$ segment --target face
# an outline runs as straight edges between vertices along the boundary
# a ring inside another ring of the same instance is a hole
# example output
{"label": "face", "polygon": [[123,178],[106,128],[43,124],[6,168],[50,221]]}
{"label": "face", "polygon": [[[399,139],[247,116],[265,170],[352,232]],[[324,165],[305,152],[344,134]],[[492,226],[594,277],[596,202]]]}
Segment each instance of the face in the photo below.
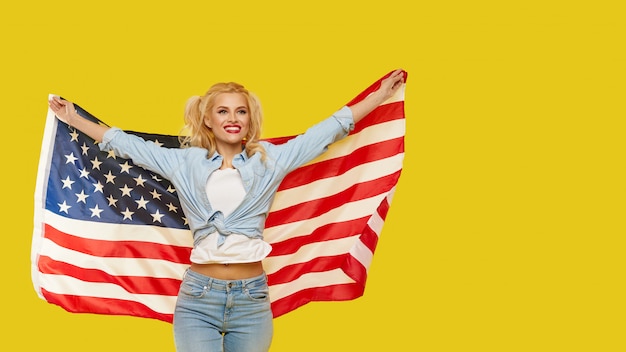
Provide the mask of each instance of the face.
{"label": "face", "polygon": [[246,136],[249,130],[250,118],[249,110],[245,96],[239,93],[222,93],[216,96],[214,106],[205,118],[204,124],[213,130],[216,140],[217,146],[219,151],[225,148],[235,148],[236,152],[241,152],[241,145],[242,141]]}

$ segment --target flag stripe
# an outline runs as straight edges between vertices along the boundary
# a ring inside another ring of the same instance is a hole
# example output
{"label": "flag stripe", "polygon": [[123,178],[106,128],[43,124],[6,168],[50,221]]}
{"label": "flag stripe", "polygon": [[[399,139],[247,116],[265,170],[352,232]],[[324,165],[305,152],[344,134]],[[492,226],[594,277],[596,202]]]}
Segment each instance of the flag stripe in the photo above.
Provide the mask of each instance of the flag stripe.
{"label": "flag stripe", "polygon": [[148,258],[165,260],[177,263],[189,263],[189,257],[191,250],[187,247],[178,247],[178,246],[136,241],[110,241],[82,238],[64,233],[47,224],[45,230],[45,237],[63,247],[74,250],[79,250],[84,253],[94,256],[105,257],[134,258]]}
{"label": "flag stripe", "polygon": [[67,275],[82,281],[89,282],[112,283],[117,285],[129,292],[135,294],[161,294],[173,296],[177,295],[180,284],[180,279],[176,278],[164,278],[133,276],[118,276],[109,274],[101,270],[95,269],[90,269],[55,260],[46,256],[39,257],[39,269],[42,274],[61,275]]}
{"label": "flag stripe", "polygon": [[139,317],[156,319],[171,323],[173,322],[173,313],[163,313],[155,311],[144,305],[134,300],[125,300],[112,298],[92,297],[83,294],[71,295],[58,294],[48,291],[42,287],[42,294],[47,302],[61,306],[67,311],[75,313],[86,313],[112,315],[129,315]]}

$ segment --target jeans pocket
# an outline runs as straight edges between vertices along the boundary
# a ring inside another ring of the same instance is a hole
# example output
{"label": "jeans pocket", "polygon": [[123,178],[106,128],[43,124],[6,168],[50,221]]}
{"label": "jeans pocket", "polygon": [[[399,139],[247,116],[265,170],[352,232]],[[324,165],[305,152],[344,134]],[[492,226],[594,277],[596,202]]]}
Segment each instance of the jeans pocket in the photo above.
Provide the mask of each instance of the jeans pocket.
{"label": "jeans pocket", "polygon": [[266,284],[264,285],[246,287],[245,292],[247,297],[254,301],[258,301],[260,302],[267,301],[269,298],[269,289],[267,285]]}
{"label": "jeans pocket", "polygon": [[179,296],[183,297],[196,298],[202,298],[206,291],[205,286],[199,284],[191,280],[183,280],[180,287]]}

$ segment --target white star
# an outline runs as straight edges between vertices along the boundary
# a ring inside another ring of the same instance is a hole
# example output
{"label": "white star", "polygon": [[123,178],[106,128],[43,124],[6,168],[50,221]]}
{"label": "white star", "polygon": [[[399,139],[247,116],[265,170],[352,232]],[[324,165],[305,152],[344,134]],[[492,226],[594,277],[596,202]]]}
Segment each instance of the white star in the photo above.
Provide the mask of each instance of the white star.
{"label": "white star", "polygon": [[124,215],[124,216],[123,220],[128,219],[132,221],[132,215],[135,213],[126,208],[127,209],[123,212],[120,213]]}
{"label": "white star", "polygon": [[156,175],[152,175],[152,179],[153,179],[158,182],[162,181],[162,179],[161,179]]}
{"label": "white star", "polygon": [[131,196],[130,193],[132,190],[132,188],[130,188],[125,184],[123,188],[119,188],[122,192],[122,196],[126,195],[130,197]]}
{"label": "white star", "polygon": [[116,176],[115,176],[109,171],[107,175],[104,175],[107,180],[106,183],[113,183],[113,184],[115,183],[114,179],[115,181]]}
{"label": "white star", "polygon": [[81,147],[82,151],[82,155],[87,155],[88,153],[89,147],[85,144],[87,143],[83,143],[83,145]]}
{"label": "white star", "polygon": [[97,156],[93,159],[95,160],[91,160],[92,165],[92,169],[96,169],[100,170],[100,165],[103,163],[98,160]]}
{"label": "white star", "polygon": [[73,152],[71,153],[69,154],[71,155],[65,155],[66,159],[67,157],[66,164],[70,163],[74,164],[75,161],[78,160],[75,156],[74,158]]}
{"label": "white star", "polygon": [[170,202],[167,206],[170,212],[178,213],[177,212],[177,207],[175,206]]}
{"label": "white star", "polygon": [[71,138],[72,136],[71,141],[74,141],[78,142],[78,139],[79,135],[76,130],[77,129],[73,129],[71,133],[70,134]]}
{"label": "white star", "polygon": [[142,178],[142,176],[140,175],[136,178],[133,179],[137,182],[137,186],[140,186],[144,187],[144,183],[146,180]]}
{"label": "white star", "polygon": [[103,187],[104,187],[100,182],[99,180],[97,183],[93,184],[95,188],[94,193],[97,192],[103,193]]}
{"label": "white star", "polygon": [[75,181],[70,180],[69,176],[67,176],[65,180],[62,180],[63,184],[63,185],[62,189],[67,188],[71,189],[72,185]]}
{"label": "white star", "polygon": [[186,217],[182,217],[183,221],[184,221],[184,225],[188,225],[188,221]]}
{"label": "white star", "polygon": [[155,139],[154,142],[154,144],[158,146],[159,147],[163,146],[163,143],[159,142],[158,139]]}
{"label": "white star", "polygon": [[176,192],[176,189],[174,188],[170,185],[167,190],[168,192],[172,193]]}
{"label": "white star", "polygon": [[138,205],[138,209],[143,208],[147,210],[146,205],[150,201],[145,200],[143,196],[141,196],[140,200],[135,200]]}
{"label": "white star", "polygon": [[86,168],[85,166],[80,172],[80,177],[83,177],[88,179],[89,173]]}
{"label": "white star", "polygon": [[159,213],[158,208],[155,214],[150,214],[153,218],[153,222],[161,222],[161,218],[165,215]]}
{"label": "white star", "polygon": [[109,201],[109,206],[115,206],[116,208],[116,204],[118,200],[116,199],[111,195],[108,198],[107,196],[108,203]]}
{"label": "white star", "polygon": [[129,164],[127,160],[125,163],[121,165],[121,172],[124,172],[129,173],[129,170],[133,167],[130,165]]}
{"label": "white star", "polygon": [[115,157],[116,157],[114,152],[113,150],[109,150],[107,156],[107,158],[111,158],[115,159]]}
{"label": "white star", "polygon": [[86,204],[86,198],[90,196],[89,195],[85,195],[84,190],[79,194],[75,194],[78,198],[77,203],[80,202],[82,202]]}
{"label": "white star", "polygon": [[72,207],[68,205],[67,206],[66,201],[62,201],[64,202],[62,204],[58,203],[60,210],[58,211],[68,213],[68,209]]}
{"label": "white star", "polygon": [[153,199],[159,199],[160,201],[161,197],[161,194],[156,191],[156,189],[155,189],[151,192],[150,192],[153,197]]}
{"label": "white star", "polygon": [[96,204],[94,208],[90,208],[88,209],[92,211],[91,217],[97,216],[96,217],[100,218],[100,214],[103,210],[104,209],[99,209],[98,205]]}

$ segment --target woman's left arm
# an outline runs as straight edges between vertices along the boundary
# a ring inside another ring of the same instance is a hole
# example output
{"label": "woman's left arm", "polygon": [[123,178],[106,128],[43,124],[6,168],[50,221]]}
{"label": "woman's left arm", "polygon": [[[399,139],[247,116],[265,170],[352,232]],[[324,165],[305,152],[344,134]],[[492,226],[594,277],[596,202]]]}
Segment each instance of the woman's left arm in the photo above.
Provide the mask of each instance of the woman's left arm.
{"label": "woman's left arm", "polygon": [[358,122],[365,116],[375,109],[375,108],[394,95],[397,90],[401,87],[404,80],[404,73],[402,69],[397,69],[390,76],[382,80],[380,88],[359,102],[349,107],[352,112],[354,123]]}

